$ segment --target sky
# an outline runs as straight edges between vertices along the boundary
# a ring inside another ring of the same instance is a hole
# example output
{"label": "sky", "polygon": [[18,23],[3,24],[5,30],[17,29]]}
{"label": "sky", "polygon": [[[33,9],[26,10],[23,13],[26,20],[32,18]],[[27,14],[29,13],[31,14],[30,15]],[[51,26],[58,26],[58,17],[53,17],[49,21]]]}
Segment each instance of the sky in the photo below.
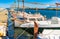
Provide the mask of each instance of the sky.
{"label": "sky", "polygon": [[[25,0],[25,6],[27,7],[36,8],[34,7],[41,8],[45,8],[51,6],[49,5],[41,5],[29,4],[31,2],[36,2],[42,4],[55,4],[56,2],[60,2],[60,0]],[[4,0],[0,0],[0,7],[5,8],[10,8],[14,3],[14,1],[16,1],[16,6],[17,4],[17,0]],[[22,4],[21,0],[20,1],[20,6],[21,8]]]}

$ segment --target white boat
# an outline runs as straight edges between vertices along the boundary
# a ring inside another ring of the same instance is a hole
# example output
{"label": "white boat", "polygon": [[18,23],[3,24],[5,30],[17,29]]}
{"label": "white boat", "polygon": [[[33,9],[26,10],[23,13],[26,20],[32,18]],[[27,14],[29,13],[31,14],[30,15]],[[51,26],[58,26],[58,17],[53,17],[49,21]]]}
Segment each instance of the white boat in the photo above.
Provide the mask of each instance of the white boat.
{"label": "white boat", "polygon": [[[50,20],[42,21],[35,21],[38,25],[38,27],[43,27],[41,28],[45,27],[49,27],[48,28],[52,27],[52,28],[56,27],[60,27],[60,18],[56,17],[54,17]],[[22,24],[19,25],[17,22],[16,24],[15,22],[15,25],[17,25],[17,24],[20,26],[15,26],[16,27],[31,27],[29,28],[34,27],[34,21],[28,23],[27,22]]]}
{"label": "white boat", "polygon": [[29,14],[25,12],[20,12],[20,13],[16,15],[17,20],[16,18],[15,22],[15,26],[20,26],[22,24],[27,23],[31,23],[35,21],[39,21],[37,22],[41,21],[44,21],[45,20],[44,16],[43,16],[40,14]]}

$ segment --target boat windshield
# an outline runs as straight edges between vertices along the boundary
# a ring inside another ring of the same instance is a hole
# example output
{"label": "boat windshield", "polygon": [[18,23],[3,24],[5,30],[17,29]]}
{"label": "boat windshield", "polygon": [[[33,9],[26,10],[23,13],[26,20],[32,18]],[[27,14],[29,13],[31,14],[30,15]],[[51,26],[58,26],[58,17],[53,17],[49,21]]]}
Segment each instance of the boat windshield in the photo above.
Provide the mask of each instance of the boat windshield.
{"label": "boat windshield", "polygon": [[24,18],[19,18],[20,20],[24,20]]}
{"label": "boat windshield", "polygon": [[36,21],[36,19],[34,18],[29,18],[30,21]]}

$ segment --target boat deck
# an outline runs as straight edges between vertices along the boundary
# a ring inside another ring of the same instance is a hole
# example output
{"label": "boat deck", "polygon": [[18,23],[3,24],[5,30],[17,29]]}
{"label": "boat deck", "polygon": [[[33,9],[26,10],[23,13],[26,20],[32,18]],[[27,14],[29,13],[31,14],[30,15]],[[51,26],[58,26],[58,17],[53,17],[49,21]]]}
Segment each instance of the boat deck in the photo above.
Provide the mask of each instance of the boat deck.
{"label": "boat deck", "polygon": [[[60,28],[60,24],[51,24],[49,25],[38,25],[39,28]],[[28,28],[33,28],[35,26],[33,25],[29,25],[25,24],[25,25],[18,26],[14,26],[17,27]]]}

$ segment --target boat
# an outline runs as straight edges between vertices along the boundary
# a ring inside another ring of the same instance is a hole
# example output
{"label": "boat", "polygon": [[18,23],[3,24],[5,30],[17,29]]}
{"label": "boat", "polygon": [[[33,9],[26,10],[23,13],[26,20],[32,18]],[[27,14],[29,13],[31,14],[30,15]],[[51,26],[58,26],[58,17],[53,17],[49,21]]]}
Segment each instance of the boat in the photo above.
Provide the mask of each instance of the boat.
{"label": "boat", "polygon": [[[52,27],[52,28],[56,27],[56,28],[60,27],[59,24],[60,26],[60,18],[56,17],[52,17],[52,19],[51,20],[39,21],[35,21],[38,25],[38,26],[42,28],[45,27],[45,28],[48,27],[48,28]],[[29,27],[33,28],[34,26],[34,21],[32,22],[28,22],[24,23],[19,26],[14,26],[17,27]],[[15,24],[17,24],[16,22]]]}
{"label": "boat", "polygon": [[[54,28],[59,28],[60,26],[60,18],[56,17],[52,17],[52,19],[51,20],[41,21],[34,21],[38,24],[38,28],[51,28],[49,29],[43,29],[42,33],[39,33],[37,37],[39,39],[60,39],[60,30],[56,29],[51,29]],[[17,27],[24,28],[34,28],[34,22],[30,22],[28,23],[24,23]]]}
{"label": "boat", "polygon": [[17,25],[17,27],[21,25],[21,24],[34,22],[35,21],[39,21],[37,22],[46,20],[44,16],[43,17],[40,13],[36,14],[38,13],[34,14],[29,13],[31,14],[29,14],[25,12],[18,11],[18,14],[16,11],[12,10],[10,10],[10,11],[15,23],[15,28]]}
{"label": "boat", "polygon": [[39,33],[37,37],[39,38],[37,39],[60,39],[60,30],[48,29],[44,29],[42,33]]}
{"label": "boat", "polygon": [[15,21],[15,26],[19,26],[24,23],[30,23],[36,21],[44,21],[45,19],[43,18],[45,17],[40,14],[29,14],[25,12],[21,12],[23,13],[19,13],[16,18],[17,18]]}

